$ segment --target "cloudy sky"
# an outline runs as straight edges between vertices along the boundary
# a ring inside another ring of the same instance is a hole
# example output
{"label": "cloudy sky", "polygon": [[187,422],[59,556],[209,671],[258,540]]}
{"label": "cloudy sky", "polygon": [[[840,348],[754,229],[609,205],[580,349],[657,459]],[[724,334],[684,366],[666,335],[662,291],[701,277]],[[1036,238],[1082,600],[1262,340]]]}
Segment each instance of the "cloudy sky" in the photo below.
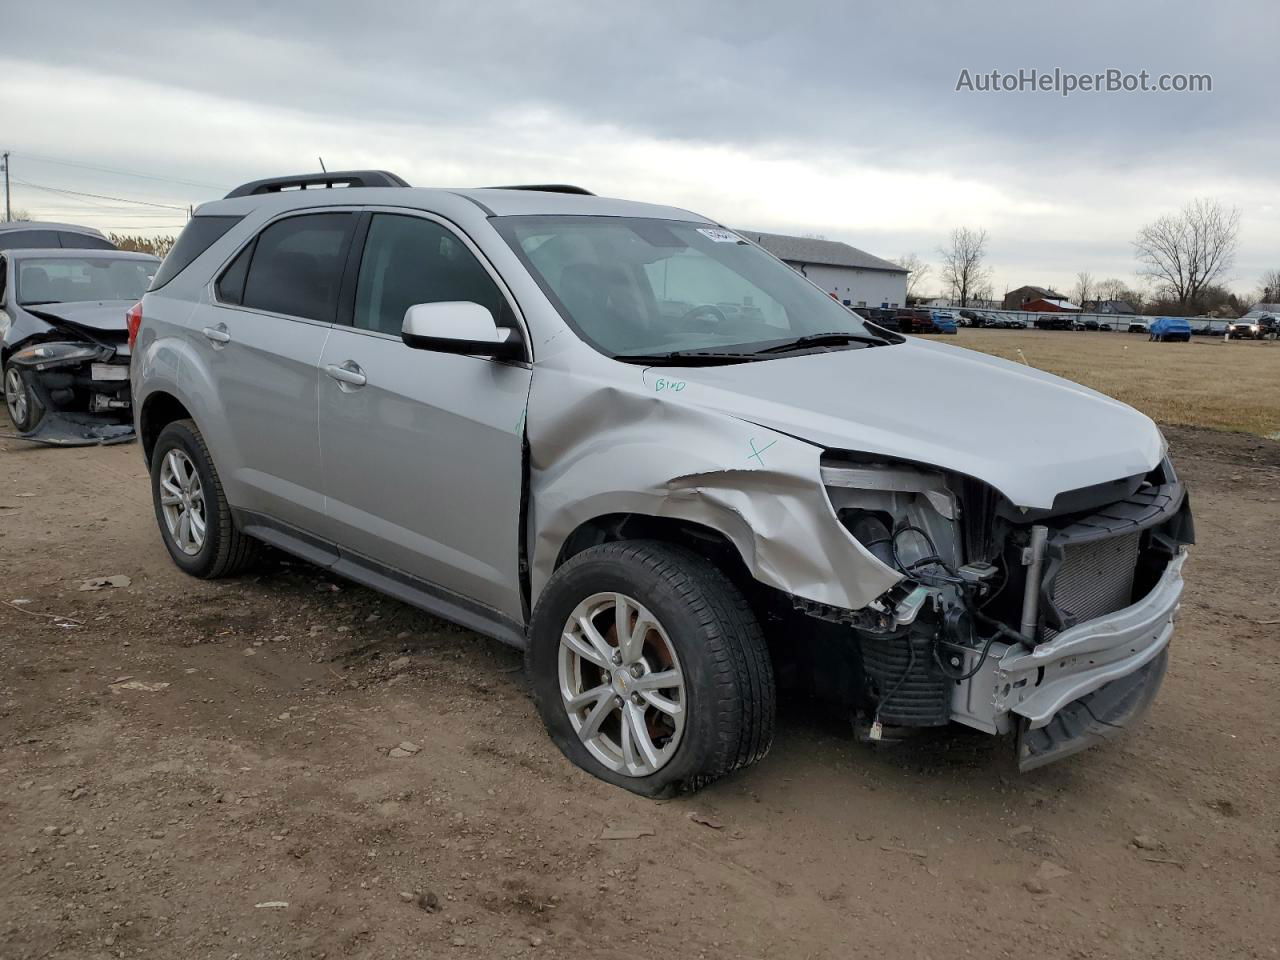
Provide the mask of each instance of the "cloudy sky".
{"label": "cloudy sky", "polygon": [[[246,180],[318,168],[386,167],[419,186],[564,181],[604,194],[685,206],[738,227],[828,236],[893,259],[911,251],[930,262],[954,225],[986,228],[996,293],[1027,282],[1070,287],[1076,271],[1133,279],[1132,239],[1139,226],[1199,195],[1216,198],[1242,212],[1241,246],[1230,284],[1242,292],[1254,289],[1264,269],[1280,267],[1280,6],[1275,0],[1010,2],[715,2],[522,0],[518,2],[218,2],[13,4],[4,14],[6,40],[0,59],[0,142],[12,153],[13,205],[36,215],[131,232],[176,232],[187,208]],[[1072,71],[1211,75],[1211,93],[956,92],[960,74]]]}

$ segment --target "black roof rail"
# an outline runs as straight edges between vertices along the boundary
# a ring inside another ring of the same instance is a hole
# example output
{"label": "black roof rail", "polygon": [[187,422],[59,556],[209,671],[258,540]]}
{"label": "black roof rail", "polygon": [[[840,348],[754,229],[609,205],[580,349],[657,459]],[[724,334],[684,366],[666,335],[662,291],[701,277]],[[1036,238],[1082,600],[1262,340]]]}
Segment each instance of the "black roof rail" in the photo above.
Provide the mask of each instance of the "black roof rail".
{"label": "black roof rail", "polygon": [[517,190],[595,196],[592,192],[578,186],[566,184],[533,184],[531,185],[508,185],[489,187],[483,189]]}
{"label": "black roof rail", "polygon": [[410,187],[408,183],[396,174],[380,170],[357,170],[328,172],[269,178],[248,182],[237,187],[227,194],[224,199],[280,192],[294,189],[346,187]]}

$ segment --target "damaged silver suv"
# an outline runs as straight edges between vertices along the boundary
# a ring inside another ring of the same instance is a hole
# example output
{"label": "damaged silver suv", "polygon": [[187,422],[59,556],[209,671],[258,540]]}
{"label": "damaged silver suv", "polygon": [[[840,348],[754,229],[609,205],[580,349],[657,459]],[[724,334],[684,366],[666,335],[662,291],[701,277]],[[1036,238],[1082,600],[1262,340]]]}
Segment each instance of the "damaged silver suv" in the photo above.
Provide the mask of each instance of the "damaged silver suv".
{"label": "damaged silver suv", "polygon": [[807,678],[813,694],[844,703],[873,740],[954,722],[1014,738],[1023,769],[1056,759],[1109,736],[1145,712],[1163,678],[1192,527],[1188,501],[1155,424],[1123,403],[1025,366],[892,333],[867,323],[759,247],[723,226],[684,210],[596,197],[572,186],[415,190],[385,171],[358,171],[251,182],[198,210],[132,323],[135,413],[163,541],[174,561],[193,576],[222,577],[245,568],[262,542],[524,650],[538,710],[564,755],[596,776],[644,795],[696,788],[764,756],[772,739],[776,683]]}

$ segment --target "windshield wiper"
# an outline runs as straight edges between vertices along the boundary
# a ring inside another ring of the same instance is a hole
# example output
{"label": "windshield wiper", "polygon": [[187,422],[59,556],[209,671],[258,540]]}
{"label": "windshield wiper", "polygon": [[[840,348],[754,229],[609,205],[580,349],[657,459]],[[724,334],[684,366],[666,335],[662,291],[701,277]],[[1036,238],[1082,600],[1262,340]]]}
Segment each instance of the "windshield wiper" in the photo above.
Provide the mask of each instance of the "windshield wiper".
{"label": "windshield wiper", "polygon": [[660,365],[685,366],[710,365],[751,362],[761,359],[752,353],[721,352],[692,350],[676,350],[667,352],[647,354],[617,354],[613,359],[626,363]]}
{"label": "windshield wiper", "polygon": [[868,335],[834,331],[800,336],[784,342],[756,351],[757,354],[769,354],[789,352],[793,350],[819,346],[832,346],[856,343],[866,346],[888,345],[891,341]]}

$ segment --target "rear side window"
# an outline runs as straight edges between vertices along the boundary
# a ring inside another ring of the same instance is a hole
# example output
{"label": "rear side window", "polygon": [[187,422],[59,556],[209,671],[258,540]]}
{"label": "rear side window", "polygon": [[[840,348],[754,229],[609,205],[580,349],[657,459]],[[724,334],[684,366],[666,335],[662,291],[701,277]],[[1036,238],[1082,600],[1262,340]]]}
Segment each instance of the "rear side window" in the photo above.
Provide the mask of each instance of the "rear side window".
{"label": "rear side window", "polygon": [[50,230],[18,230],[16,231],[0,233],[0,249],[46,249],[59,247],[58,232]]}
{"label": "rear side window", "polygon": [[217,298],[224,303],[238,305],[242,304],[249,263],[254,249],[254,244],[250,243],[241,251],[227,268],[217,282],[216,287]]}
{"label": "rear side window", "polygon": [[90,235],[63,231],[56,231],[61,247],[69,249],[114,250],[118,249],[108,240]]}
{"label": "rear side window", "polygon": [[459,238],[435,222],[417,217],[389,214],[376,214],[372,217],[358,276],[353,326],[399,336],[406,310],[415,304],[451,301],[471,301],[487,307],[499,325],[509,325],[505,319],[505,299],[494,281]]}
{"label": "rear side window", "polygon": [[249,264],[241,301],[242,306],[318,321],[334,322],[341,278],[355,219],[352,213],[325,213],[295,216],[273,223],[258,235]]}
{"label": "rear side window", "polygon": [[239,216],[197,216],[190,220],[163,261],[150,289],[158,289],[170,281],[243,218]]}

